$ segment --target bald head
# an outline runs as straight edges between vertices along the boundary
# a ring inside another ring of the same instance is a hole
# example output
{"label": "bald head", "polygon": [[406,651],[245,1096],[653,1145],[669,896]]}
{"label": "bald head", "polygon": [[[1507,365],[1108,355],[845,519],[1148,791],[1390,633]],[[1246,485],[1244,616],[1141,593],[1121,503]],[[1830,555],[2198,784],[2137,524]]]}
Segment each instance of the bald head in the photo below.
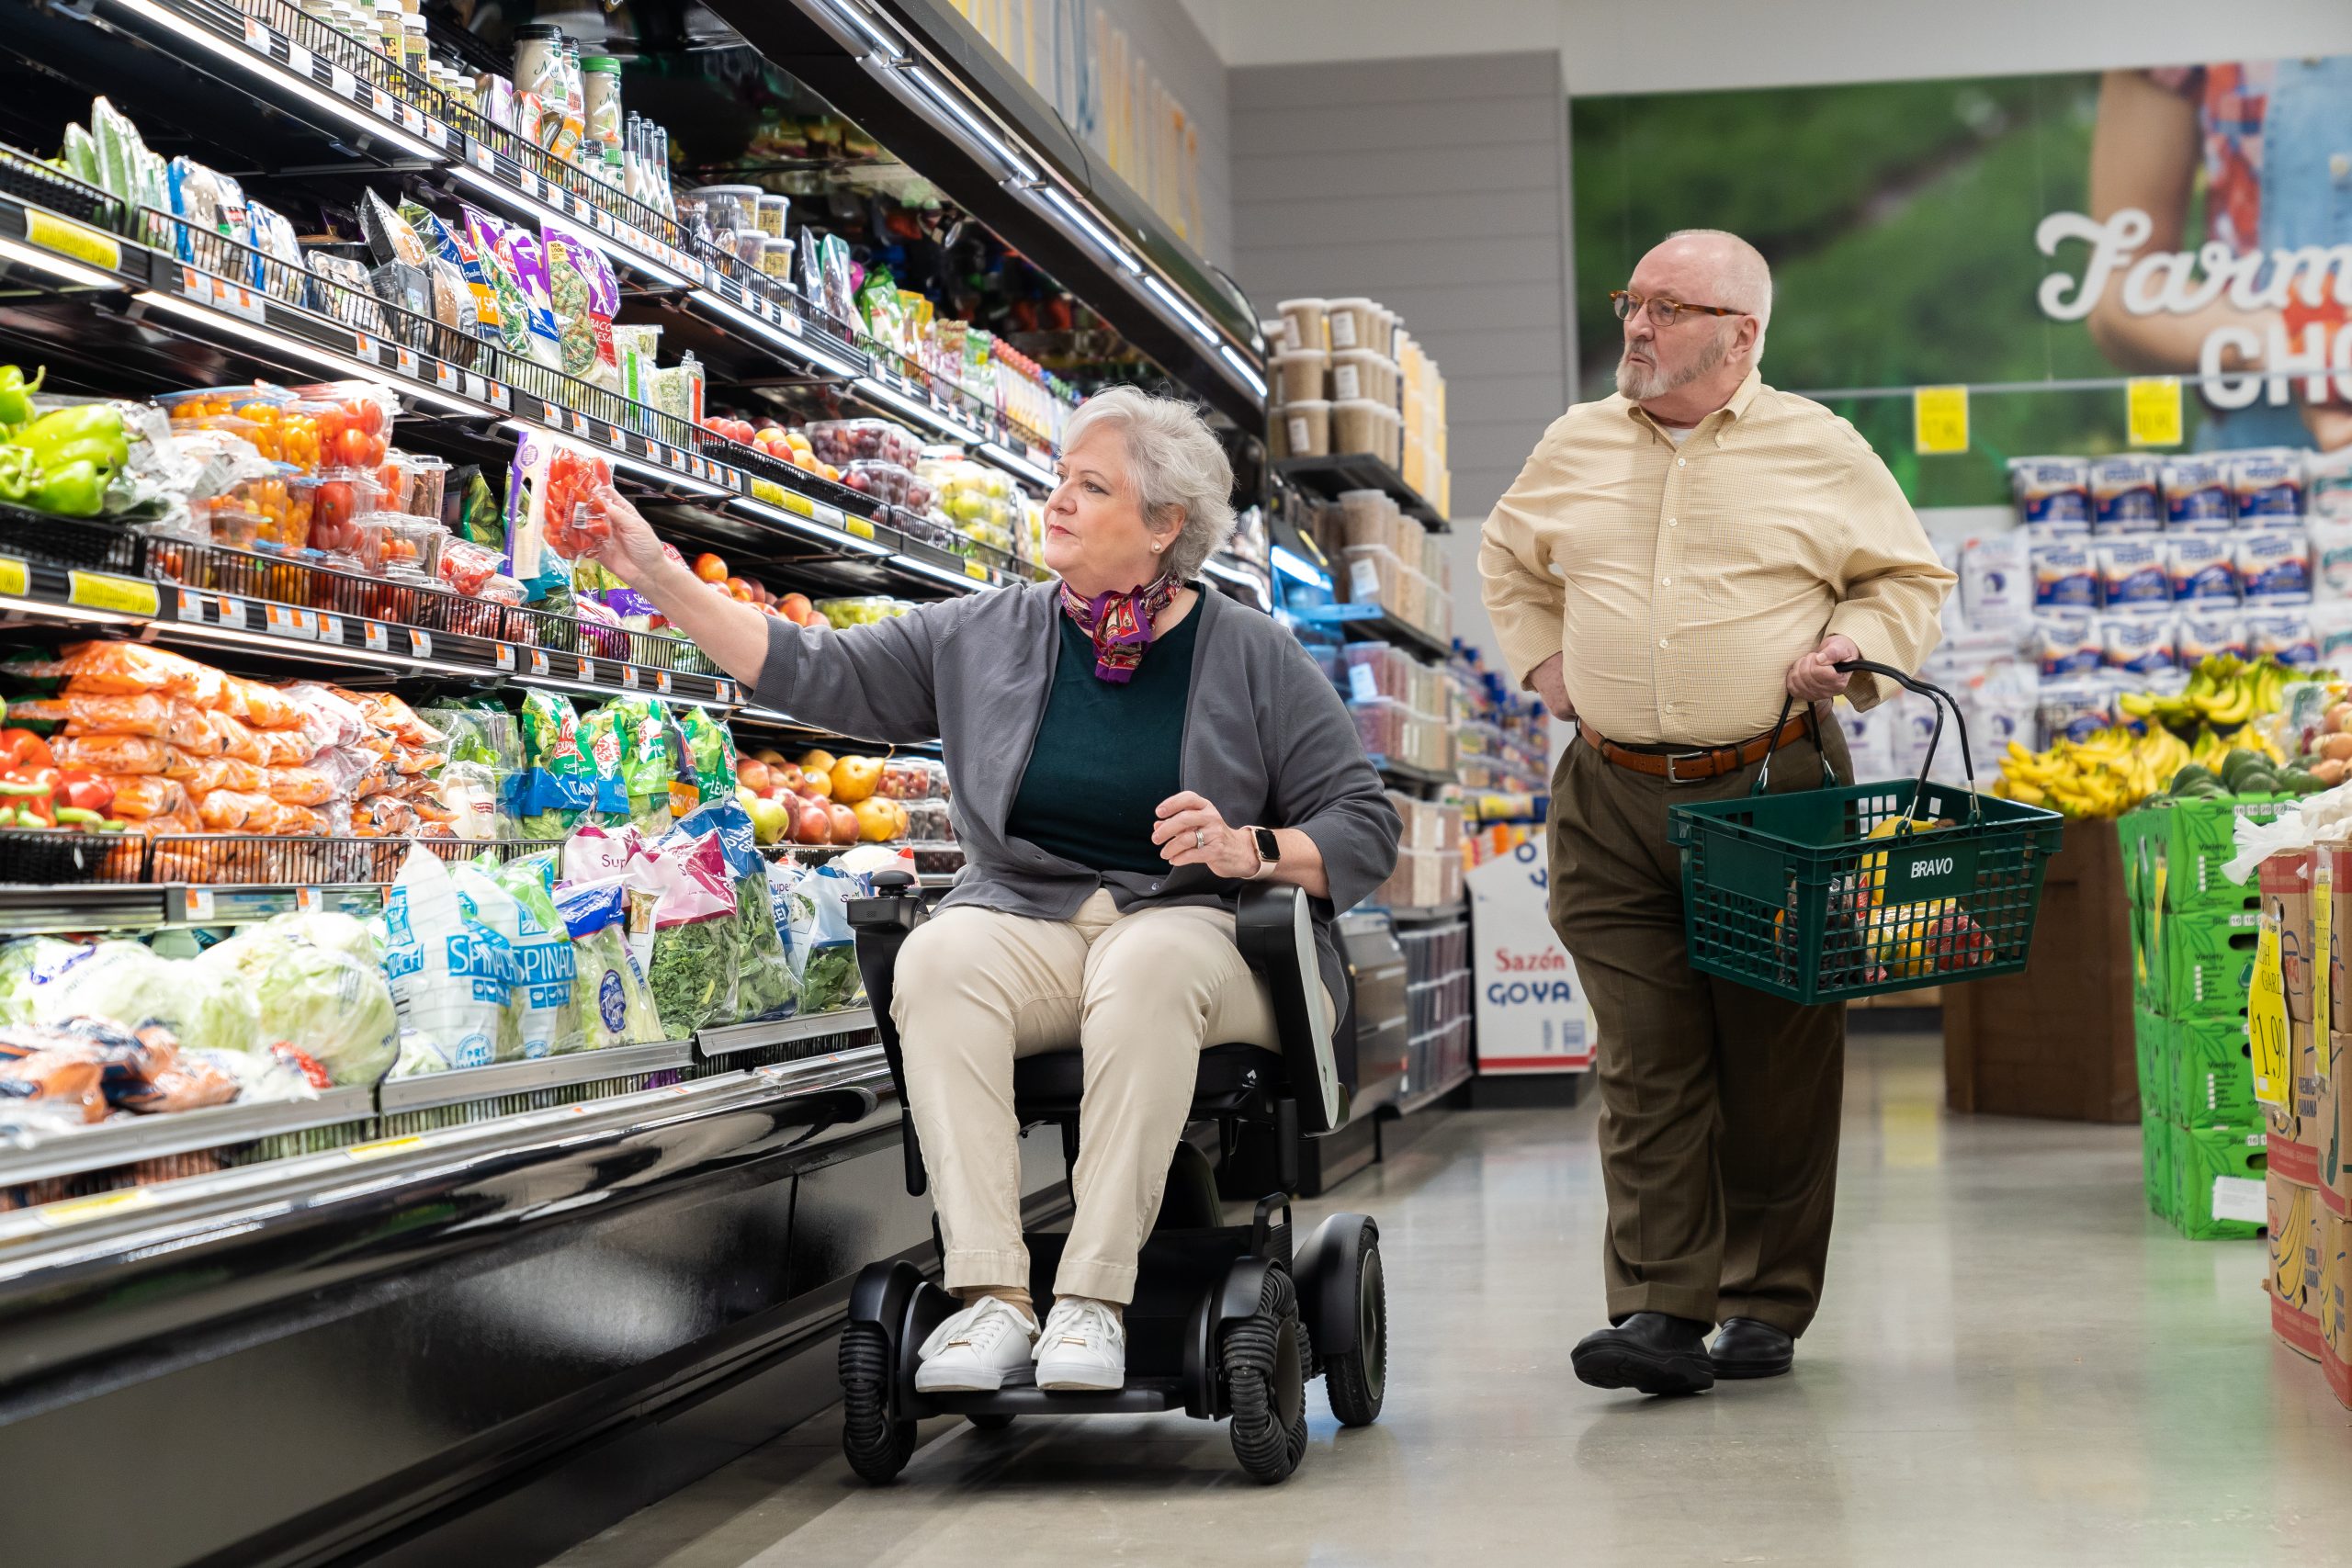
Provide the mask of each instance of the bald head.
{"label": "bald head", "polygon": [[1676,231],[1649,254],[1655,257],[1669,252],[1704,280],[1709,292],[1703,301],[1737,310],[1758,317],[1760,331],[1756,354],[1760,356],[1762,328],[1769,325],[1772,300],[1772,281],[1768,262],[1753,245],[1730,231],[1708,229]]}

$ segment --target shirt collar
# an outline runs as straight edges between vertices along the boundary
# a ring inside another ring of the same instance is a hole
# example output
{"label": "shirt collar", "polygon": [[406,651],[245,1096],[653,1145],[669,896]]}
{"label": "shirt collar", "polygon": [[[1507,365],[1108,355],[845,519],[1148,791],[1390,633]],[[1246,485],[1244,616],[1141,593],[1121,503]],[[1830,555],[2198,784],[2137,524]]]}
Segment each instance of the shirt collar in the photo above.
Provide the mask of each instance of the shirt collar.
{"label": "shirt collar", "polygon": [[[1717,446],[1721,445],[1724,430],[1743,418],[1762,387],[1759,371],[1752,367],[1724,407],[1705,416],[1690,432],[1692,436],[1712,431]],[[1652,434],[1654,438],[1670,446],[1674,444],[1665,428],[1636,403],[1627,400],[1627,414]]]}

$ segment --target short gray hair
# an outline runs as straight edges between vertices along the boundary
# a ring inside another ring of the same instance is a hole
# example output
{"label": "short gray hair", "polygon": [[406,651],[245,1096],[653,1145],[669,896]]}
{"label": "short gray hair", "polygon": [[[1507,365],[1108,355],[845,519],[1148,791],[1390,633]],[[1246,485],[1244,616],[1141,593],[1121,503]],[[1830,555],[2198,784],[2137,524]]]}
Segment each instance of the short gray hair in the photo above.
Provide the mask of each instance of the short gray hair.
{"label": "short gray hair", "polygon": [[1230,461],[1217,438],[1193,405],[1174,399],[1152,396],[1130,386],[1117,386],[1098,393],[1080,405],[1065,427],[1063,451],[1073,449],[1097,424],[1117,429],[1125,435],[1131,478],[1137,490],[1146,526],[1158,528],[1180,512],[1184,522],[1167,557],[1170,569],[1186,581],[1197,577],[1204,562],[1228,541],[1236,526],[1231,497],[1234,482]]}
{"label": "short gray hair", "polygon": [[1715,298],[1706,302],[1735,309],[1757,317],[1759,330],[1753,355],[1759,360],[1772,310],[1773,285],[1769,263],[1751,243],[1730,231],[1713,229],[1683,229],[1669,233],[1668,239],[1700,238],[1720,243],[1721,260],[1716,269]]}

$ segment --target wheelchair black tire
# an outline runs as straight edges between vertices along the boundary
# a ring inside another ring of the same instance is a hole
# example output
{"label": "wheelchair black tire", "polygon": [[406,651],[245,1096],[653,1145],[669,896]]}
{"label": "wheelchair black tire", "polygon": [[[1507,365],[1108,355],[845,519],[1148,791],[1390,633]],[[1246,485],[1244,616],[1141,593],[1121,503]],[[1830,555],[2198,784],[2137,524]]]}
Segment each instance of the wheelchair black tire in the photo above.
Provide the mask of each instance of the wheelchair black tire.
{"label": "wheelchair black tire", "polygon": [[1365,1427],[1378,1420],[1385,1396],[1386,1334],[1384,1275],[1375,1228],[1367,1221],[1358,1250],[1354,1296],[1358,1317],[1355,1347],[1349,1351],[1322,1358],[1327,1393],[1334,1416],[1345,1427]]}
{"label": "wheelchair black tire", "polygon": [[1267,1271],[1257,1311],[1225,1326],[1220,1356],[1231,1403],[1230,1438],[1238,1463],[1251,1478],[1269,1485],[1287,1479],[1302,1460],[1308,1438],[1304,1383],[1313,1359],[1307,1331],[1297,1312],[1295,1289],[1287,1271],[1274,1267]]}
{"label": "wheelchair black tire", "polygon": [[876,1323],[853,1323],[844,1326],[839,1354],[840,1379],[843,1392],[842,1447],[845,1458],[857,1476],[873,1484],[886,1484],[896,1479],[912,1454],[916,1438],[916,1424],[911,1420],[891,1420],[888,1394],[894,1371],[893,1348],[887,1332]]}
{"label": "wheelchair black tire", "polygon": [[986,1412],[967,1414],[966,1419],[975,1427],[985,1432],[997,1432],[1006,1429],[1013,1423],[1015,1416],[1009,1413]]}

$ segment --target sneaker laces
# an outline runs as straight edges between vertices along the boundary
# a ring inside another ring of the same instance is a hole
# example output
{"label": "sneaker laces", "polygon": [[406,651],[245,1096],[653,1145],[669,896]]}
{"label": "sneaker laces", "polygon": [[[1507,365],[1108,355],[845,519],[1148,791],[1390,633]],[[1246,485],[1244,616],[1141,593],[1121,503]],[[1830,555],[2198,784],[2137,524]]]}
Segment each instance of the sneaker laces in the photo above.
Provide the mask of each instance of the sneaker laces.
{"label": "sneaker laces", "polygon": [[918,1356],[927,1359],[959,1343],[967,1346],[978,1354],[987,1354],[1008,1329],[1017,1328],[1025,1338],[1035,1333],[1035,1323],[1000,1297],[990,1296],[945,1318],[920,1347]]}
{"label": "sneaker laces", "polygon": [[1059,1348],[1066,1340],[1078,1339],[1089,1348],[1103,1344],[1114,1347],[1124,1344],[1124,1328],[1120,1319],[1101,1303],[1093,1300],[1070,1298],[1057,1302],[1033,1350],[1033,1359],[1041,1358],[1049,1348]]}

